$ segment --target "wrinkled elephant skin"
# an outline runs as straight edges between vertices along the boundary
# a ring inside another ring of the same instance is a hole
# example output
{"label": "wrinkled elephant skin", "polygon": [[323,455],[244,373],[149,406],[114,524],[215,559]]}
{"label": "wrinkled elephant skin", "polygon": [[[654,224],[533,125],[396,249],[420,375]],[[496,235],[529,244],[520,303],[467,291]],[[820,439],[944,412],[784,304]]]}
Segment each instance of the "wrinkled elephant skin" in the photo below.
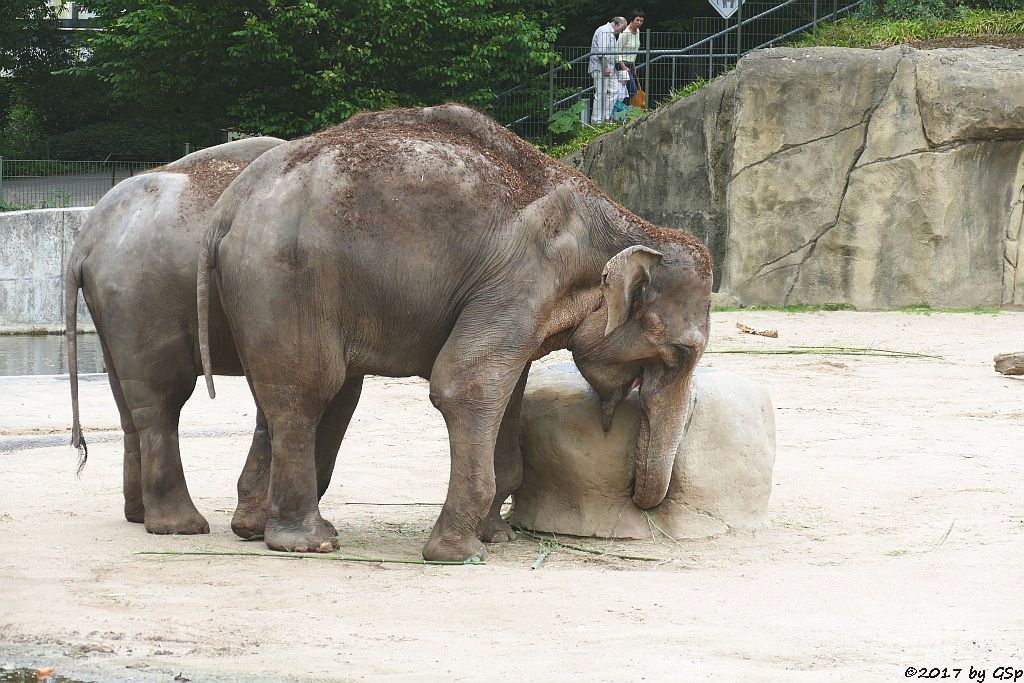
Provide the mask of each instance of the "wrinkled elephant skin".
{"label": "wrinkled elephant skin", "polygon": [[[246,139],[204,149],[158,169],[127,179],[108,192],[90,212],[71,253],[65,296],[74,417],[73,444],[78,447],[81,434],[78,413],[75,303],[79,286],[95,322],[124,435],[124,510],[127,520],[144,524],[149,533],[205,534],[210,528],[191,500],[182,470],[177,435],[180,410],[191,394],[202,369],[199,359],[195,278],[202,239],[210,222],[212,208],[223,190],[254,158],[285,141],[265,137]],[[238,485],[239,503],[232,526],[241,536],[261,536],[268,512],[266,498],[270,468],[270,443],[265,421],[259,411],[251,449]],[[218,305],[209,312],[213,372],[237,376],[243,373],[226,321]],[[322,468],[329,478],[337,448],[336,443],[329,461]]]}
{"label": "wrinkled elephant skin", "polygon": [[619,401],[639,382],[642,419],[636,450],[635,502],[648,509],[664,498],[684,426],[680,421],[693,370],[707,343],[712,272],[708,251],[689,233],[652,226],[609,200],[583,176],[551,160],[480,113],[455,104],[432,108],[366,113],[316,135],[275,147],[252,163],[219,199],[199,268],[200,343],[205,309],[215,310],[216,287],[256,397],[268,420],[273,452],[266,544],[275,550],[318,549],[328,536],[318,509],[315,457],[317,426],[349,379],[371,375],[428,377],[431,400],[445,418],[450,437],[451,469],[447,498],[422,553],[430,560],[474,561],[485,557],[485,543],[515,536],[499,514],[501,504],[518,485],[523,472],[518,443],[520,403],[530,362],[553,350],[568,347],[584,377],[603,399],[607,425]]}

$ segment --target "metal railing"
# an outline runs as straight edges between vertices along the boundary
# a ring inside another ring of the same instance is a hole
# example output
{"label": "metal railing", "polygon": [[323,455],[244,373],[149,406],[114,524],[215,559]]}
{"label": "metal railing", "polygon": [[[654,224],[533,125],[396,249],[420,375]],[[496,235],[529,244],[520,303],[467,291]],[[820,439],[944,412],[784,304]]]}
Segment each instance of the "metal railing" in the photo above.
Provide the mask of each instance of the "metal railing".
{"label": "metal railing", "polygon": [[111,188],[119,182],[142,171],[162,165],[167,162],[92,161],[17,160],[0,157],[0,210],[43,208],[61,208],[73,206],[91,206]]}
{"label": "metal railing", "polygon": [[[777,2],[746,0],[737,15],[729,19],[701,18],[693,20],[693,31],[668,33],[645,31],[636,60],[639,81],[645,91],[648,110],[668,100],[689,84],[713,78],[733,68],[740,57],[753,50],[772,46],[821,23],[841,18],[861,4],[864,0],[788,0]],[[585,104],[580,118],[588,117],[594,92],[593,80],[587,71],[591,50],[587,47],[555,47],[562,64],[496,96],[493,113],[497,119],[522,137],[538,140],[551,139],[548,123],[552,114],[559,110],[568,109],[582,100]]]}

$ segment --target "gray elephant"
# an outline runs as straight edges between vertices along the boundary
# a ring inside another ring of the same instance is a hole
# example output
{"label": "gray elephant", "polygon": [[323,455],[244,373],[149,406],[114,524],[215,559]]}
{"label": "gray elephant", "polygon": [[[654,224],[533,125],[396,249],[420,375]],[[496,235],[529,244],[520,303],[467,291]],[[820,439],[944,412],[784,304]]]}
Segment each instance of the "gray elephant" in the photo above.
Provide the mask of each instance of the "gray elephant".
{"label": "gray elephant", "polygon": [[[178,416],[202,372],[198,350],[195,287],[199,250],[215,202],[227,185],[255,158],[285,141],[275,138],[248,138],[199,151],[158,169],[127,179],[108,192],[92,209],[74,245],[67,269],[65,299],[73,416],[73,445],[80,446],[76,340],[76,305],[79,286],[96,325],[109,378],[124,434],[124,514],[129,521],[143,523],[149,533],[208,533],[209,526],[192,501],[185,482],[178,446]],[[247,463],[238,483],[239,502],[231,526],[242,537],[261,536],[267,515],[266,496],[269,474],[270,446],[263,414],[259,412]],[[241,376],[242,370],[228,327],[217,305],[209,313],[213,373]],[[324,442],[326,478],[330,476],[338,448],[325,443],[339,440],[332,437]],[[334,432],[345,427],[332,423]]]}
{"label": "gray elephant", "polygon": [[710,255],[692,234],[650,225],[607,198],[582,175],[555,162],[481,114],[461,105],[360,114],[338,127],[272,149],[251,164],[220,197],[199,269],[200,347],[207,371],[206,310],[215,310],[217,289],[252,387],[268,421],[273,453],[266,542],[271,549],[330,551],[337,543],[318,509],[315,450],[320,422],[338,411],[349,384],[368,374],[429,378],[431,401],[445,417],[450,439],[451,467],[447,498],[422,553],[429,560],[474,561],[487,555],[482,543],[512,539],[515,533],[499,515],[502,503],[520,483],[523,469],[518,440],[520,403],[531,362],[556,349],[569,349],[583,375],[601,397],[606,429],[622,397],[639,384],[642,421],[635,453],[634,502],[644,509],[657,505],[666,495],[695,365],[707,344],[712,276]]}

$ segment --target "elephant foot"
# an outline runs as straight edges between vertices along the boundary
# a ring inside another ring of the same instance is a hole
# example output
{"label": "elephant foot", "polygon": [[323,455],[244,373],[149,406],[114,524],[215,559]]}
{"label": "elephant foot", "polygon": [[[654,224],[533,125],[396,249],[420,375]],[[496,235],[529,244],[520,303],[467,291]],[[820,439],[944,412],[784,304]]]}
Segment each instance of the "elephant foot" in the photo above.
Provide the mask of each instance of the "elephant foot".
{"label": "elephant foot", "polygon": [[147,533],[162,535],[171,534],[191,535],[200,534],[206,534],[210,532],[210,527],[204,517],[193,508],[191,511],[177,512],[161,514],[159,510],[146,509],[144,523]]}
{"label": "elephant foot", "polygon": [[484,561],[488,554],[486,549],[479,539],[474,535],[467,538],[448,539],[432,536],[424,547],[422,552],[423,558],[429,561],[439,561],[473,563],[479,563]]}
{"label": "elephant foot", "polygon": [[126,520],[132,523],[144,523],[145,519],[145,508],[141,502],[130,502],[126,500],[124,506],[124,515]]}
{"label": "elephant foot", "polygon": [[238,536],[247,540],[253,540],[264,536],[269,516],[269,512],[265,506],[254,508],[245,508],[240,504],[234,514],[231,523],[232,531]]}
{"label": "elephant foot", "polygon": [[267,522],[264,535],[264,541],[271,550],[286,552],[312,552],[325,553],[335,551],[339,546],[336,530],[331,523],[319,517],[311,530],[282,525],[271,520]]}
{"label": "elephant foot", "polygon": [[491,516],[489,515],[482,520],[478,526],[477,535],[480,540],[486,543],[495,543],[511,541],[516,539],[516,533],[508,523],[498,515]]}

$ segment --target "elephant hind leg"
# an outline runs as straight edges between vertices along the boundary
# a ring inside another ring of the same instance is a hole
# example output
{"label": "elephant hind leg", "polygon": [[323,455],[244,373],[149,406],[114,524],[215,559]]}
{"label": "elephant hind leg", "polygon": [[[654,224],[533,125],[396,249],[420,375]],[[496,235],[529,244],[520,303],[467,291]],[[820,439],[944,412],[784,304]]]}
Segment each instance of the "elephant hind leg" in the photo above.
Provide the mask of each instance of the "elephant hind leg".
{"label": "elephant hind leg", "polygon": [[183,376],[156,382],[141,380],[126,380],[122,375],[120,383],[133,422],[137,430],[141,453],[141,489],[145,509],[144,522],[147,531],[156,534],[197,534],[209,532],[209,525],[196,508],[190,496],[184,476],[180,455],[178,437],[179,412],[194,388],[194,377]]}
{"label": "elephant hind leg", "polygon": [[296,343],[273,354],[252,355],[247,360],[247,369],[257,401],[266,417],[271,443],[271,473],[267,499],[269,512],[264,534],[265,544],[274,551],[329,552],[337,547],[336,530],[321,517],[319,508],[317,454],[318,427],[325,413],[345,384],[345,371],[340,344],[300,346]]}
{"label": "elephant hind leg", "polygon": [[123,434],[123,483],[124,515],[127,521],[134,523],[145,523],[145,508],[142,487],[142,471],[140,439],[123,395],[117,373],[107,359],[108,378],[120,418]]}
{"label": "elephant hind leg", "polygon": [[[266,418],[261,409],[257,408],[257,424],[247,461],[238,482],[238,505],[232,521],[232,528],[236,535],[246,539],[263,538],[269,513],[268,493],[272,458],[270,438]],[[341,390],[327,406],[316,430],[315,459],[316,463],[318,499],[323,497],[330,483],[340,445],[359,400],[363,381],[362,376],[346,380]],[[323,521],[333,529],[333,525]]]}
{"label": "elephant hind leg", "polygon": [[264,413],[257,404],[257,419],[250,448],[247,459],[237,483],[238,502],[231,524],[232,531],[241,538],[249,540],[263,537],[269,513],[267,496],[269,487],[272,457],[269,431]]}
{"label": "elephant hind leg", "polygon": [[145,509],[142,490],[141,453],[140,440],[122,389],[120,380],[108,349],[101,334],[100,343],[111,391],[118,411],[123,434],[123,483],[124,515],[127,521],[134,523],[144,523]]}

